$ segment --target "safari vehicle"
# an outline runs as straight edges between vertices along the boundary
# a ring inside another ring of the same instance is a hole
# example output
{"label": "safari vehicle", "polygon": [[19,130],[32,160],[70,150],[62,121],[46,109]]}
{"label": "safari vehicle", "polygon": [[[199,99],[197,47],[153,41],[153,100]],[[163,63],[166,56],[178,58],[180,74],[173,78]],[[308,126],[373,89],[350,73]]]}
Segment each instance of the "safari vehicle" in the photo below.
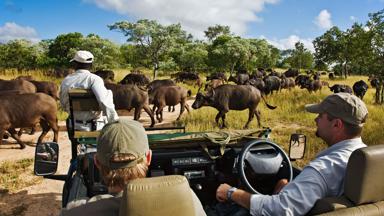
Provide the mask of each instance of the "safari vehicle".
{"label": "safari vehicle", "polygon": [[[225,182],[253,193],[271,194],[275,184],[280,179],[285,178],[291,181],[293,176],[291,160],[301,159],[304,155],[306,142],[305,136],[301,134],[292,134],[290,140],[289,155],[280,146],[269,139],[270,129],[233,131],[229,132],[186,132],[184,127],[164,128],[170,130],[184,130],[180,132],[148,134],[149,144],[153,154],[151,164],[149,168],[148,177],[171,175],[183,175],[188,179],[189,185],[194,191],[206,209],[216,204],[215,191],[220,184]],[[54,175],[57,168],[59,149],[57,143],[46,143],[37,146],[35,156],[35,174],[48,178],[61,180],[65,181],[62,197],[62,207],[66,207],[67,203],[77,198],[86,197],[107,193],[107,189],[104,185],[96,168],[93,163],[93,156],[96,150],[97,131],[88,132],[69,130],[72,147],[72,157],[67,175]],[[382,161],[384,156],[384,146],[377,149],[367,148],[358,152],[357,156],[351,157],[353,165],[359,167],[359,169],[348,168],[347,176],[354,180],[346,181],[346,196],[339,198],[328,198],[318,201],[315,206],[309,214],[317,214],[330,211],[329,215],[347,215],[351,214],[360,215],[359,212],[370,212],[364,215],[383,215],[384,201],[378,202],[384,198],[384,189],[381,178],[384,173],[378,173],[379,178],[375,178],[375,172],[383,170],[377,162],[378,158]],[[98,109],[98,105],[91,92],[77,91],[71,91],[70,96],[71,116],[73,116],[73,111]],[[373,180],[380,193],[373,193],[371,189],[373,186],[366,182]],[[372,204],[360,205],[368,202],[376,202]]]}

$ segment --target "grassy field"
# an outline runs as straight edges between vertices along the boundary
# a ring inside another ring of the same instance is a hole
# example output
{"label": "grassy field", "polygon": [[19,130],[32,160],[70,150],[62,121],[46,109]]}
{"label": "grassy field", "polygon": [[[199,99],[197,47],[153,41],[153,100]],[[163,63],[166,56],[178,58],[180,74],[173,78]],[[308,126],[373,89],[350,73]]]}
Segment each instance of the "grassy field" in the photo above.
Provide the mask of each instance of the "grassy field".
{"label": "grassy field", "polygon": [[[319,102],[328,95],[332,93],[327,87],[323,87],[322,91],[310,94],[307,90],[296,88],[290,91],[283,89],[280,93],[268,96],[267,99],[268,103],[278,107],[274,110],[270,110],[260,101],[259,108],[261,115],[261,123],[263,127],[269,127],[272,129],[271,138],[273,141],[281,145],[287,150],[289,142],[290,134],[295,133],[304,133],[307,137],[307,148],[304,160],[296,161],[297,165],[301,167],[306,164],[309,160],[313,159],[317,153],[326,147],[325,143],[320,139],[315,136],[316,126],[314,120],[316,114],[307,113],[304,109],[305,104],[315,103]],[[384,110],[383,106],[374,104],[374,98],[375,90],[370,88],[363,99],[366,104],[369,111],[369,118],[364,128],[362,137],[365,143],[369,145],[384,144],[384,138],[380,130],[383,120]],[[214,119],[217,113],[216,109],[209,107],[203,107],[197,112],[193,112],[189,115],[184,117],[182,120],[187,126],[187,131],[218,131],[219,129],[216,125]],[[241,129],[247,121],[248,115],[248,110],[242,111],[230,111],[227,115],[226,120],[230,129]],[[357,81],[361,79],[367,81],[367,77],[361,76],[352,76],[345,80],[329,80],[325,76],[320,79],[327,81],[332,85],[336,83],[341,84],[347,84],[351,86]],[[255,118],[250,124],[250,128],[257,128],[257,123]]]}
{"label": "grassy field", "polygon": [[[314,135],[316,126],[314,120],[317,115],[305,112],[304,108],[305,104],[320,102],[323,98],[332,93],[327,87],[323,87],[322,91],[310,94],[307,90],[296,88],[290,91],[284,90],[277,94],[271,95],[267,97],[268,103],[278,107],[274,110],[268,110],[262,101],[258,106],[261,113],[261,123],[263,127],[270,127],[272,130],[271,139],[275,142],[281,145],[287,150],[290,134],[295,133],[304,133],[307,137],[307,151],[304,159],[297,162],[297,166],[302,166],[314,157],[318,152],[326,147],[325,143]],[[374,98],[375,90],[370,88],[365,96],[364,101],[367,105],[369,112],[369,118],[363,131],[363,139],[366,144],[373,145],[384,143],[383,137],[380,131],[384,113],[384,106],[374,104]],[[216,109],[209,107],[203,107],[197,111],[193,111],[188,115],[184,115],[181,121],[187,126],[187,131],[218,131],[219,129],[216,125],[214,119],[217,113]],[[229,128],[226,130],[238,129],[242,129],[247,120],[248,116],[248,110],[242,111],[230,111],[227,115],[226,121]],[[32,75],[38,80],[44,80],[53,81],[60,85],[61,80],[50,77],[44,77],[40,71],[31,71],[20,74],[14,71],[9,71],[4,75],[0,76],[3,79],[10,79],[20,75]],[[367,81],[367,77],[363,76],[351,76],[347,79],[329,80],[327,76],[324,76],[320,79],[330,83],[330,85],[337,84],[347,84],[352,86],[355,81],[362,80]],[[115,70],[115,80],[120,81],[130,70]],[[60,120],[64,120],[68,115],[64,112],[60,111],[58,116]],[[197,88],[184,84],[180,84],[192,90],[193,95],[197,93]],[[257,128],[257,123],[255,118],[250,124],[250,128]],[[148,70],[144,72],[151,77],[152,72]],[[159,78],[170,78],[163,76]]]}
{"label": "grassy field", "polygon": [[24,188],[38,183],[42,181],[42,178],[33,175],[33,159],[23,159],[14,162],[6,161],[0,164],[0,195],[3,193],[13,192],[21,188]]}

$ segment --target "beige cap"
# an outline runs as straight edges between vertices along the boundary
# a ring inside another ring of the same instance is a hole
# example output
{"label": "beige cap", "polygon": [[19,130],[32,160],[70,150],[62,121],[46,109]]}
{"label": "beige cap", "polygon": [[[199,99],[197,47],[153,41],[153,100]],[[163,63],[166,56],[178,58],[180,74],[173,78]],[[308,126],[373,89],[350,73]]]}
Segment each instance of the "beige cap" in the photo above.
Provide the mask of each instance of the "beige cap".
{"label": "beige cap", "polygon": [[336,93],[326,97],[321,103],[317,104],[310,104],[305,106],[305,108],[308,112],[315,113],[327,113],[334,117],[342,119],[344,121],[353,125],[357,125],[362,126],[366,118],[368,111],[363,101],[354,95],[347,93]]}
{"label": "beige cap", "polygon": [[[145,159],[145,153],[149,150],[148,139],[143,126],[139,122],[131,120],[123,119],[119,119],[118,121],[105,125],[101,131],[98,138],[97,153],[97,157],[101,164],[110,168],[111,169],[116,169],[135,166],[138,163]],[[136,160],[125,161],[121,162],[115,162],[111,161],[112,157],[121,154],[131,154],[135,156]]]}
{"label": "beige cap", "polygon": [[70,62],[75,61],[81,63],[92,63],[94,58],[94,57],[92,53],[88,51],[81,50],[76,52],[74,58],[70,60]]}

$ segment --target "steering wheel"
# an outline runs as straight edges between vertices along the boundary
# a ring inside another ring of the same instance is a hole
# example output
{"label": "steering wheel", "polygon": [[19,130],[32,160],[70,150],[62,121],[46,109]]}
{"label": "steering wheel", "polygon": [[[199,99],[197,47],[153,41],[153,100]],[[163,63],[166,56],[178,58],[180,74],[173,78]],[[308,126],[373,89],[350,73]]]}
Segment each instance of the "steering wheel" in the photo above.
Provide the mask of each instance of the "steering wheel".
{"label": "steering wheel", "polygon": [[[292,167],[289,158],[282,148],[281,148],[276,144],[270,141],[262,139],[263,140],[253,140],[247,143],[243,148],[238,157],[238,172],[239,170],[241,180],[249,191],[256,194],[262,194],[255,189],[249,182],[247,177],[245,173],[245,169],[248,165],[252,171],[256,174],[267,174],[272,175],[278,173],[281,167],[288,169],[289,176],[288,181],[291,181],[293,176]],[[265,154],[261,154],[260,151],[264,149],[267,150],[275,150],[270,153]],[[250,151],[258,147],[259,153]],[[282,166],[284,161],[287,162],[287,166]]]}

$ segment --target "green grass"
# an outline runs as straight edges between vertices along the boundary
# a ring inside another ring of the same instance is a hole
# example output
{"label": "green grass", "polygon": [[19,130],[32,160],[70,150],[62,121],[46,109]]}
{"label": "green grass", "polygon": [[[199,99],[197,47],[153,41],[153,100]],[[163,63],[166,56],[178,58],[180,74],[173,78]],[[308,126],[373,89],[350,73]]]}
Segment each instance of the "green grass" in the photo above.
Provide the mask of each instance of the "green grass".
{"label": "green grass", "polygon": [[14,192],[18,190],[29,186],[34,185],[42,181],[42,177],[37,177],[33,175],[33,159],[24,159],[16,161],[6,161],[0,164],[0,194],[3,193]]}

